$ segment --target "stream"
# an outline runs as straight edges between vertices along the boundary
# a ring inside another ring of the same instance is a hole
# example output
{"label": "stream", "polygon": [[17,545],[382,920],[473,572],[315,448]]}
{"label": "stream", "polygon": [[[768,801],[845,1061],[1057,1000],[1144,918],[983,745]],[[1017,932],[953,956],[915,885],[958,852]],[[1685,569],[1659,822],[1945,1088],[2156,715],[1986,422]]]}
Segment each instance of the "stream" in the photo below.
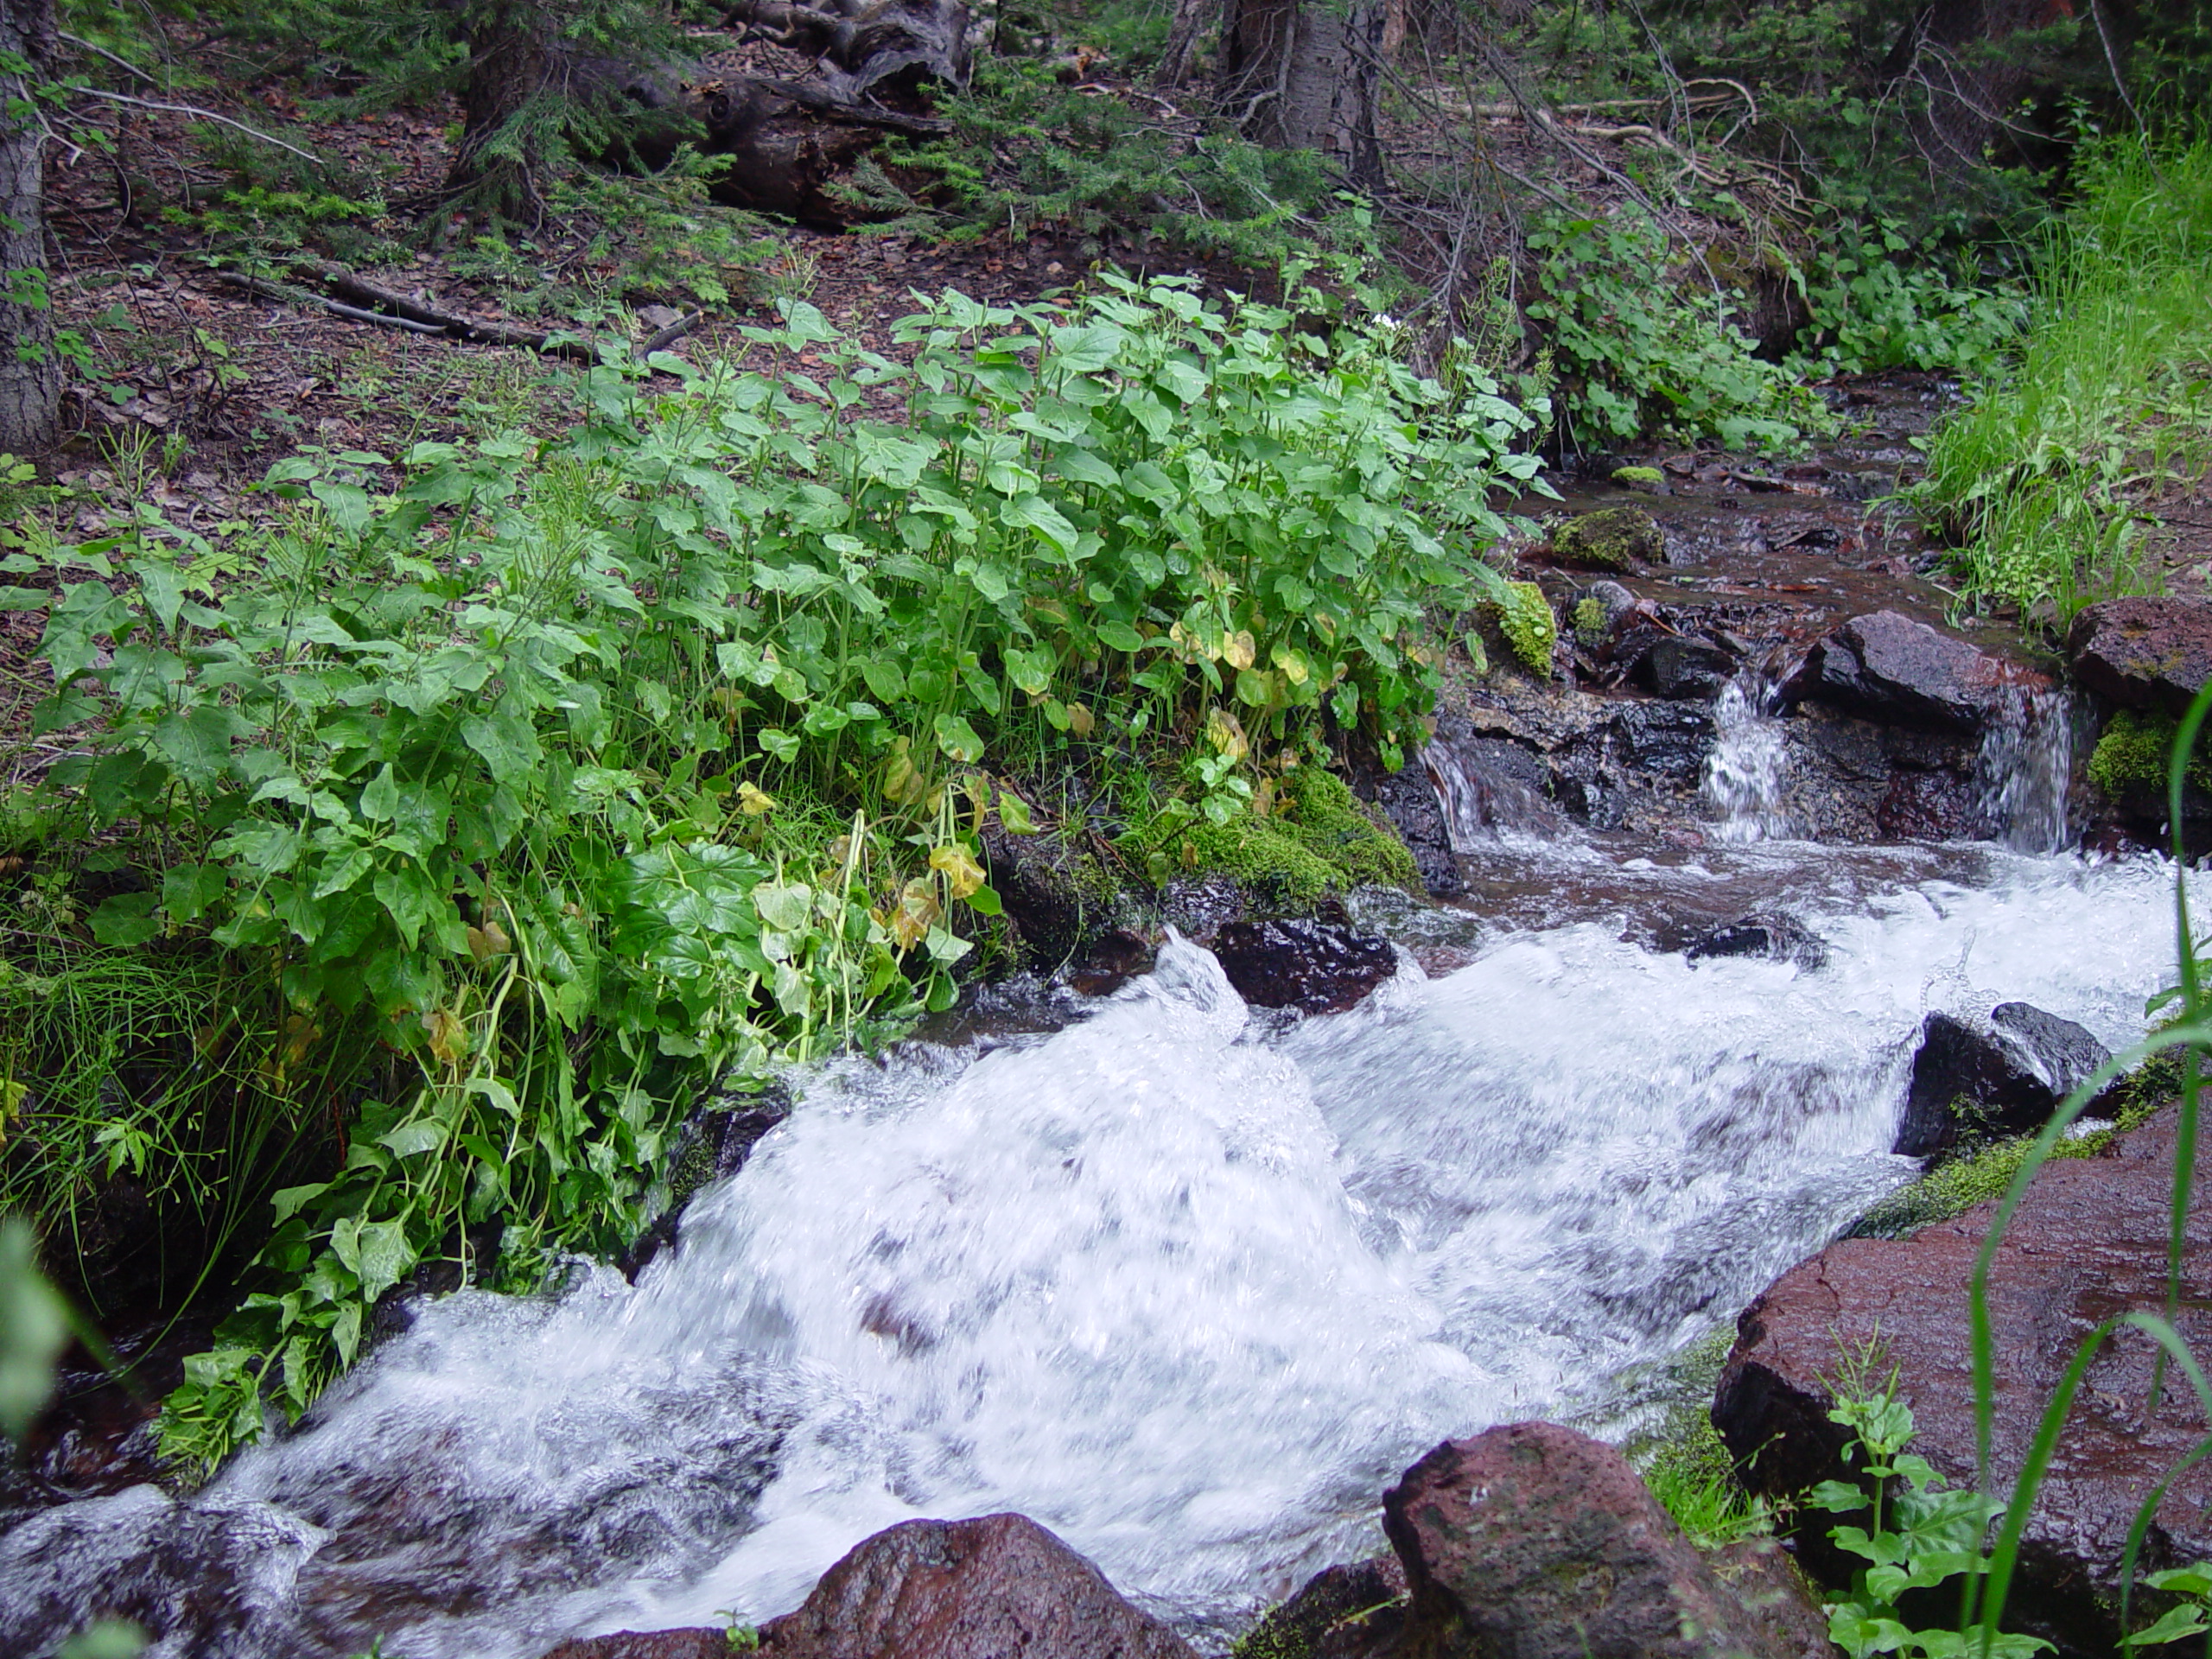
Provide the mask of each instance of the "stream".
{"label": "stream", "polygon": [[[882,1062],[842,1061],[804,1078],[799,1106],[736,1176],[694,1200],[679,1246],[630,1284],[601,1268],[547,1299],[450,1296],[332,1390],[299,1431],[241,1456],[190,1500],[144,1487],[47,1511],[0,1540],[0,1650],[32,1654],[69,1612],[131,1593],[222,1604],[155,1652],[258,1656],[358,1653],[374,1634],[405,1659],[529,1659],[569,1632],[765,1618],[786,1610],[854,1542],[899,1519],[1022,1510],[1097,1560],[1119,1588],[1205,1638],[1232,1629],[1311,1570],[1377,1548],[1377,1494],[1436,1440],[1535,1415],[1618,1423],[1626,1377],[1707,1332],[1914,1172],[1889,1152],[1922,1012],[2024,999],[2126,1043],[2171,950],[2169,867],[1975,846],[1839,849],[1767,841],[1621,863],[1573,837],[1497,849],[1526,890],[1586,893],[1575,914],[1526,925],[1456,911],[1465,965],[1431,979],[1415,963],[1351,1013],[1294,1022],[1248,1011],[1203,949],[1171,941],[1154,972],[1053,1033],[906,1046]],[[1789,904],[1824,960],[1688,959],[1636,938],[1714,892]]]}
{"label": "stream", "polygon": [[[427,1304],[290,1431],[245,1452],[188,1498],[148,1485],[43,1510],[0,1537],[0,1653],[45,1655],[92,1611],[126,1610],[159,1630],[156,1659],[338,1659],[371,1647],[399,1659],[533,1659],[570,1634],[764,1620],[790,1610],[853,1544],[899,1520],[1022,1511],[1096,1560],[1117,1588],[1212,1652],[1315,1569],[1379,1551],[1378,1497],[1428,1446],[1497,1423],[1546,1416],[1619,1439],[1649,1421],[1668,1363],[1919,1170],[1891,1153],[1923,1016],[2023,1000],[2125,1047],[2173,962],[2171,865],[2069,852],[2075,720],[2062,692],[2020,694],[1983,733],[1966,782],[1989,839],[1819,845],[1790,803],[1790,744],[1767,660],[1751,649],[1711,703],[1662,705],[1707,721],[1691,831],[1638,830],[1633,812],[1570,824],[1521,769],[1487,774],[1441,743],[1426,759],[1465,893],[1450,905],[1356,894],[1352,919],[1398,944],[1400,972],[1351,1012],[1304,1019],[1246,1007],[1205,949],[1172,935],[1150,973],[1106,998],[1055,997],[793,1077],[797,1106],[735,1174],[694,1198],[677,1243],[638,1277],[581,1264],[561,1292],[523,1300],[468,1291]],[[1663,510],[1686,554],[1628,586],[1726,638],[1814,627],[1881,604],[1941,616],[1846,499],[1874,492],[1900,434],[1875,430],[1823,504],[1775,492],[1754,524],[1726,480]],[[1778,959],[1686,952],[1702,932],[1749,916],[1786,918],[1799,945]]]}

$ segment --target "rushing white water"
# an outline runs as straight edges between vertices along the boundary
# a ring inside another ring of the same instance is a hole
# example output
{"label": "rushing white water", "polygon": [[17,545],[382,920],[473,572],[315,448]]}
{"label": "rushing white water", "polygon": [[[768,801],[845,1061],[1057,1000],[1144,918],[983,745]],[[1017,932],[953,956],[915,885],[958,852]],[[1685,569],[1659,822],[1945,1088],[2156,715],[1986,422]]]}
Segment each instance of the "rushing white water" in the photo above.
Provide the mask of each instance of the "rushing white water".
{"label": "rushing white water", "polygon": [[2170,876],[2156,861],[2102,865],[1991,853],[1979,887],[1936,880],[1798,908],[1827,946],[1825,966],[1658,954],[1594,920],[1508,936],[1448,977],[1406,973],[1353,1013],[1288,1026],[1252,1019],[1204,950],[1171,944],[1156,972],[1071,1028],[985,1052],[926,1047],[821,1071],[741,1173],[695,1201],[677,1248],[631,1286],[600,1269],[558,1300],[450,1297],[334,1389],[300,1433],[240,1457],[205,1494],[180,1504],[147,1490],[48,1512],[0,1539],[0,1652],[35,1654],[67,1613],[200,1596],[222,1606],[156,1653],[236,1658],[359,1652],[374,1634],[409,1659],[524,1659],[568,1632],[775,1615],[859,1538],[900,1519],[1021,1510],[1093,1556],[1125,1592],[1217,1630],[1326,1560],[1371,1548],[1377,1494],[1427,1445],[1504,1420],[1605,1413],[1612,1376],[1706,1332],[1910,1172],[1887,1152],[1922,1013],[2024,999],[2126,1043],[2170,950]]}
{"label": "rushing white water", "polygon": [[1718,813],[1717,834],[1721,840],[1738,843],[1787,838],[1792,832],[1781,799],[1786,745],[1785,725],[1772,705],[1774,687],[1757,668],[1738,672],[1723,689],[1714,705],[1715,746],[1707,762],[1702,785],[1704,798]]}

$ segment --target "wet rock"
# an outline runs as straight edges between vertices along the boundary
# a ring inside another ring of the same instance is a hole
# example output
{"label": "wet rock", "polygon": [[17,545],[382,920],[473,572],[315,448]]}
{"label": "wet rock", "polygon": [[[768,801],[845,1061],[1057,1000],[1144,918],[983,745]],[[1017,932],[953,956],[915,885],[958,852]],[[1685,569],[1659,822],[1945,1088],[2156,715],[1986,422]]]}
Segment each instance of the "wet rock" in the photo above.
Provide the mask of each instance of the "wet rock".
{"label": "wet rock", "polygon": [[1729,650],[1704,639],[1662,636],[1644,652],[1630,671],[1632,679],[1658,697],[1673,700],[1698,699],[1709,701],[1717,696],[1737,670],[1737,658]]}
{"label": "wet rock", "polygon": [[1465,891],[1465,881],[1453,855],[1452,835],[1431,774],[1425,766],[1407,765],[1393,774],[1375,770],[1353,779],[1354,793],[1380,808],[1411,854],[1423,885],[1432,897],[1452,897]]}
{"label": "wet rock", "polygon": [[1192,1650],[1163,1624],[1123,1601],[1095,1566],[1036,1522],[1017,1514],[1001,1514],[962,1522],[915,1521],[897,1525],[863,1541],[830,1569],[798,1611],[764,1627],[760,1650],[779,1659],[1190,1659]]}
{"label": "wet rock", "polygon": [[1744,917],[1707,931],[1690,940],[1683,949],[1684,957],[1692,962],[1711,957],[1746,957],[1793,962],[1808,972],[1819,969],[1827,961],[1826,944],[1796,918],[1783,915]]}
{"label": "wet rock", "polygon": [[716,1629],[691,1628],[653,1632],[624,1632],[568,1641],[543,1656],[543,1659],[729,1659],[734,1649],[728,1632]]}
{"label": "wet rock", "polygon": [[1554,555],[1563,563],[1629,573],[1645,564],[1663,563],[1665,553],[1664,534],[1651,513],[1640,507],[1618,506],[1582,513],[1554,531],[1549,542]]}
{"label": "wet rock", "polygon": [[1542,1422],[1496,1427],[1470,1440],[1443,1443],[1413,1466],[1384,1498],[1384,1528],[1406,1568],[1411,1597],[1400,1652],[1408,1659],[1468,1659],[1509,1653],[1517,1659],[1688,1658],[1801,1653],[1745,1606],[1700,1556],[1618,1451],[1570,1429]]}
{"label": "wet rock", "polygon": [[1462,849],[1505,830],[1548,834],[1559,827],[1559,814],[1547,798],[1548,775],[1541,760],[1532,751],[1510,740],[1468,735],[1449,740],[1440,737],[1424,747],[1422,763],[1453,845]]}
{"label": "wet rock", "polygon": [[1652,775],[1681,789],[1696,788],[1714,741],[1715,729],[1711,709],[1683,703],[1631,702],[1620,709],[1612,724],[1610,747],[1613,758],[1631,771]]}
{"label": "wet rock", "polygon": [[1609,626],[1618,626],[1623,618],[1642,609],[1640,602],[1628,588],[1616,582],[1603,580],[1593,582],[1580,595],[1580,599],[1596,601],[1605,614]]}
{"label": "wet rock", "polygon": [[1128,929],[1116,929],[1101,937],[1069,971],[1069,983],[1081,995],[1097,996],[1109,995],[1128,981],[1150,969],[1155,958],[1152,944]]}
{"label": "wet rock", "polygon": [[1816,645],[1782,690],[1784,701],[1821,700],[1871,721],[1968,735],[1979,733],[1999,690],[2007,686],[2032,686],[2038,677],[1928,625],[1893,612],[1879,612],[1848,620]]}
{"label": "wet rock", "polygon": [[[788,1087],[777,1082],[756,1092],[720,1094],[694,1111],[684,1123],[670,1159],[671,1202],[617,1260],[616,1265],[631,1281],[678,1239],[683,1215],[692,1196],[708,1183],[734,1176],[742,1168],[758,1142],[789,1116],[795,1103]],[[395,1306],[389,1334],[411,1327],[420,1303],[442,1289],[419,1293]],[[497,1249],[480,1253],[480,1260],[495,1259]],[[383,1321],[385,1305],[378,1303],[378,1316]]]}
{"label": "wet rock", "polygon": [[2212,604],[2192,599],[2136,597],[2111,600],[2088,607],[2076,616],[2067,634],[2066,651],[2076,678],[2084,686],[2124,706],[2158,709],[2178,716],[2212,674]]}
{"label": "wet rock", "polygon": [[[1713,1407],[1713,1421],[1758,1491],[1777,1497],[1848,1473],[1840,1460],[1843,1432],[1827,1419],[1839,1354],[1878,1337],[1916,1424],[1914,1447],[1953,1485],[1972,1484],[1977,1460],[1967,1287],[1996,1208],[1992,1202],[1897,1240],[1845,1239],[1785,1274],[1745,1311]],[[2171,1109],[2120,1141],[2113,1156],[2052,1161],[2037,1173],[1994,1255],[1988,1300],[1996,1352],[1992,1481],[1999,1493],[2012,1490],[2049,1398],[2075,1353],[2076,1336],[2130,1311],[2164,1312],[2174,1132]],[[2139,1504],[2203,1435],[2202,1421],[2168,1375],[2166,1406],[2146,1409],[2155,1351],[2148,1338],[2129,1330],[2100,1351],[2067,1421],[2029,1524],[2005,1625],[2058,1643],[2063,1654],[2109,1654],[2118,1635],[2112,1617],[2129,1529]],[[2212,1558],[2212,1462],[2182,1468],[2158,1509],[2139,1568],[2144,1572]],[[2212,1343],[2212,1197],[2200,1180],[2186,1230],[2177,1329],[2195,1352]],[[1849,1572],[1821,1529],[1832,1517],[1814,1516],[1798,1540],[1802,1560],[1822,1575]]]}
{"label": "wet rock", "polygon": [[1300,919],[1229,923],[1217,931],[1211,948],[1232,985],[1248,1003],[1264,1007],[1293,1007],[1309,1014],[1339,1012],[1352,1007],[1396,971],[1395,950],[1387,939],[1325,922]]}
{"label": "wet rock", "polygon": [[1980,828],[1980,797],[1967,780],[1942,772],[1900,769],[1893,773],[1873,811],[1876,829],[1884,840],[1946,841],[1964,838]]}
{"label": "wet rock", "polygon": [[1610,474],[1611,481],[1624,489],[1649,495],[1662,496],[1669,493],[1665,474],[1660,467],[1643,465],[1625,465],[1615,467]]}
{"label": "wet rock", "polygon": [[[2109,1058],[2109,1052],[2085,1028],[2022,1002],[2001,1004],[1986,1024],[1933,1011],[1924,1020],[1905,1110],[1892,1150],[1899,1154],[1926,1157],[1974,1133],[2030,1134],[2040,1129],[2063,1099]],[[2091,1115],[2111,1115],[2093,1102]]]}
{"label": "wet rock", "polygon": [[1383,1555],[1355,1564],[1332,1566],[1312,1578],[1291,1599],[1272,1611],[1236,1644],[1237,1659],[1366,1659],[1389,1652],[1404,1629],[1408,1585],[1405,1569],[1395,1555]]}
{"label": "wet rock", "polygon": [[982,846],[988,877],[1028,963],[1047,974],[1075,958],[1097,937],[1117,924],[1116,885],[1091,856],[1054,831],[1014,836],[995,823],[982,832]]}

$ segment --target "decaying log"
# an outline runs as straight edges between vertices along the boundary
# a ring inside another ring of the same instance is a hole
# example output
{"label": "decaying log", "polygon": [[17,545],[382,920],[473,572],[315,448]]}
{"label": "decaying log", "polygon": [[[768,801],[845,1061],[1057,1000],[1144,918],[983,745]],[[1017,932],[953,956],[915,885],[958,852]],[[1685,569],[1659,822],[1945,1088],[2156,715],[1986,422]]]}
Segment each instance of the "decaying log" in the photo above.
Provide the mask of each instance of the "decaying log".
{"label": "decaying log", "polygon": [[822,0],[812,5],[799,0],[736,0],[726,11],[727,21],[747,35],[821,59],[820,73],[842,102],[850,102],[880,82],[923,76],[956,88],[966,86],[971,68],[968,10],[956,0]]}

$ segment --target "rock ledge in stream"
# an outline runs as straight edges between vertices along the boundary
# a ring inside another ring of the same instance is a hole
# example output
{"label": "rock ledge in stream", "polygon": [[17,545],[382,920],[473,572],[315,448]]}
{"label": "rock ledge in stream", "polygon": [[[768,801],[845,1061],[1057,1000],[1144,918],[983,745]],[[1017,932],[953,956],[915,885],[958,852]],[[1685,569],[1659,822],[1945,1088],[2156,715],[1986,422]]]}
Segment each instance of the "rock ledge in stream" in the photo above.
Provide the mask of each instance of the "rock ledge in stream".
{"label": "rock ledge in stream", "polygon": [[1247,1002],[1257,1007],[1295,1008],[1307,1014],[1339,1012],[1352,1007],[1396,971],[1396,953],[1388,939],[1319,921],[1292,919],[1227,923],[1216,934],[1211,948],[1231,984]]}
{"label": "rock ledge in stream", "polygon": [[2075,619],[2067,635],[2067,652],[2082,685],[2121,705],[2181,715],[2212,673],[2212,604],[2189,599],[2133,597],[2107,601],[2085,607]]}
{"label": "rock ledge in stream", "polygon": [[829,1571],[798,1611],[764,1627],[760,1651],[777,1659],[1193,1659],[1191,1649],[1163,1624],[1126,1603],[1095,1566],[1033,1520],[1007,1512],[961,1522],[915,1521],[899,1524],[864,1541]]}
{"label": "rock ledge in stream", "polygon": [[[1918,1429],[1915,1446],[1952,1485],[1972,1484],[1977,1463],[1967,1288],[1996,1206],[1987,1203],[1901,1240],[1845,1239],[1784,1274],[1745,1312],[1712,1408],[1714,1424],[1760,1492],[1777,1497],[1847,1473],[1838,1459],[1843,1432],[1827,1418],[1840,1354],[1880,1337]],[[2101,1157],[2053,1161],[2037,1173],[1995,1254],[1988,1297],[1997,1357],[1993,1477],[1997,1491],[2012,1490],[2044,1408],[2083,1332],[2128,1311],[2163,1312],[2175,1115],[2171,1108]],[[2204,1428],[2185,1388],[2169,1375],[2165,1406],[2145,1410],[2155,1350],[2148,1338],[2130,1330],[2100,1351],[2077,1397],[2027,1530],[2005,1627],[2056,1641],[2065,1654],[2109,1653],[2118,1635],[2108,1599],[2117,1597],[2126,1536],[2139,1503],[2200,1440]],[[2212,1558],[2212,1463],[2198,1463],[2177,1476],[2158,1513],[2139,1566],[2145,1572]],[[2212,1343],[2212,1198],[2202,1179],[2187,1227],[2177,1331],[2195,1352]],[[1826,1574],[1850,1564],[1810,1529],[1797,1541],[1809,1567]]]}
{"label": "rock ledge in stream", "polygon": [[1720,1659],[1720,1656],[1816,1656],[1827,1652],[1825,1630],[1788,1577],[1745,1571],[1733,1588],[1693,1548],[1620,1452],[1567,1427],[1524,1422],[1438,1446],[1412,1467],[1384,1499],[1384,1528],[1406,1568],[1411,1602],[1394,1659]]}
{"label": "rock ledge in stream", "polygon": [[1786,701],[1818,700],[1867,720],[1970,736],[1979,732],[2003,689],[2045,690],[2050,682],[2032,671],[1984,652],[1967,642],[1897,613],[1885,611],[1853,618],[1817,644],[1782,691]]}
{"label": "rock ledge in stream", "polygon": [[594,1637],[573,1639],[546,1653],[542,1659],[728,1659],[733,1650],[728,1635],[723,1630],[708,1628],[689,1628],[651,1632],[621,1632]]}

